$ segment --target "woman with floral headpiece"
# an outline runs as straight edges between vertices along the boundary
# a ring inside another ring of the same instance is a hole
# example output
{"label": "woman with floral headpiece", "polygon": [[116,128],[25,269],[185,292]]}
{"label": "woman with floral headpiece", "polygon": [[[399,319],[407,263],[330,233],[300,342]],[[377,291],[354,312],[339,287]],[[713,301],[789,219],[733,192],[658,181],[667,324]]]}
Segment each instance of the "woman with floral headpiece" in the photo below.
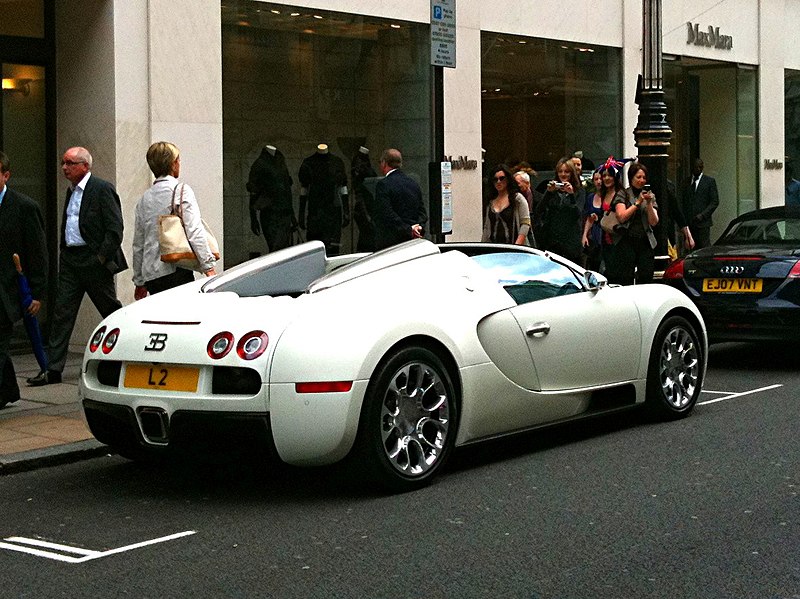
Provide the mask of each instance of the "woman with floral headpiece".
{"label": "woman with floral headpiece", "polygon": [[584,224],[582,242],[587,258],[587,268],[599,272],[604,271],[609,259],[612,243],[612,237],[601,229],[600,222],[604,214],[610,210],[611,203],[617,192],[623,188],[621,181],[620,173],[624,162],[615,160],[612,155],[604,164],[594,171],[593,178],[595,193],[588,197],[584,214]]}

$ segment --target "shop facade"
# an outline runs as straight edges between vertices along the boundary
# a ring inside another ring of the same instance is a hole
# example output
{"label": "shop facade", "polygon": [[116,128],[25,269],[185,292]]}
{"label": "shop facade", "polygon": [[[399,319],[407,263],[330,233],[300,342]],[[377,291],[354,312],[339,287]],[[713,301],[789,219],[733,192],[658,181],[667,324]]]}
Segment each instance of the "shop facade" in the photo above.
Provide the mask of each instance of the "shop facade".
{"label": "shop facade", "polygon": [[[268,144],[284,153],[296,211],[299,206],[301,165],[323,145],[343,162],[352,204],[351,164],[359,154],[368,156],[375,171],[382,148],[398,147],[429,199],[428,163],[453,157],[451,240],[476,240],[482,232],[482,162],[526,161],[544,176],[561,156],[581,149],[586,163],[598,165],[609,155],[629,158],[637,153],[632,134],[637,122],[636,81],[641,68],[642,0],[580,0],[567,5],[551,0],[529,3],[456,0],[456,68],[430,67],[431,0],[335,0],[87,0],[83,2],[19,0],[0,33],[0,55],[4,81],[1,141],[16,165],[12,182],[43,203],[54,258],[65,183],[58,169],[59,154],[70,145],[85,145],[95,155],[95,173],[116,183],[131,232],[133,207],[151,180],[143,155],[152,140],[168,139],[182,148],[183,176],[196,188],[204,216],[221,239],[225,268],[269,250],[264,238],[252,232],[246,185],[251,164]],[[673,133],[668,173],[678,184],[687,176],[694,157],[704,158],[707,173],[717,179],[721,200],[713,234],[738,212],[784,203],[786,157],[799,156],[800,50],[785,25],[800,20],[800,0],[700,0],[691,3],[663,2],[663,52],[668,121]],[[359,232],[352,222],[342,229],[341,251],[354,250]],[[98,316],[89,305],[74,338],[86,338]],[[133,286],[126,272],[117,280],[123,303],[132,301]],[[126,234],[124,248],[129,255],[132,235]]]}

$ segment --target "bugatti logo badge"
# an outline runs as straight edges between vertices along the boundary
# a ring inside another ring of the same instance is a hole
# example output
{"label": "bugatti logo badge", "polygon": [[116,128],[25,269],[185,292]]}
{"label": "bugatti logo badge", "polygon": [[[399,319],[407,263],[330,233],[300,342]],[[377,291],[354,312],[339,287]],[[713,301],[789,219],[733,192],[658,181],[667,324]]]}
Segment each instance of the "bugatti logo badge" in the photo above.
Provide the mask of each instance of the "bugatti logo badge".
{"label": "bugatti logo badge", "polygon": [[720,274],[741,274],[745,270],[743,266],[725,266],[720,269]]}
{"label": "bugatti logo badge", "polygon": [[149,337],[149,344],[144,347],[144,351],[163,351],[165,348],[167,338],[167,334],[159,333],[151,333]]}

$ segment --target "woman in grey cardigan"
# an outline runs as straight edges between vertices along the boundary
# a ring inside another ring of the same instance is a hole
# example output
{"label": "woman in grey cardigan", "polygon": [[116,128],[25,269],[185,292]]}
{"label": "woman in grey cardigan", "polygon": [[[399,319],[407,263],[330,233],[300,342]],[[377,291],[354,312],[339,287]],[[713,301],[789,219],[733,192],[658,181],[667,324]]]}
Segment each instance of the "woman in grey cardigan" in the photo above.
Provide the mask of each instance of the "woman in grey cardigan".
{"label": "woman in grey cardigan", "polygon": [[492,172],[492,185],[489,204],[486,212],[482,238],[482,242],[504,243],[522,245],[526,244],[531,221],[527,202],[519,190],[516,182],[507,165],[498,165]]}

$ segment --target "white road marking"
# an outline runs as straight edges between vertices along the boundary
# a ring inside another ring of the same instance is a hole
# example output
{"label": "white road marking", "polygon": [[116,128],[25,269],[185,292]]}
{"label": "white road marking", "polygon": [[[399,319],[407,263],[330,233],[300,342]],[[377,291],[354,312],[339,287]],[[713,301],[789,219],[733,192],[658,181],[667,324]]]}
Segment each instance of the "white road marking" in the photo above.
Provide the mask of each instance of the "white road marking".
{"label": "white road marking", "polygon": [[781,384],[775,384],[769,386],[738,393],[732,393],[725,396],[701,402],[699,401],[697,405],[705,405],[739,397],[751,394],[770,390],[784,386]]}
{"label": "white road marking", "polygon": [[[6,549],[55,560],[71,563],[80,563],[114,554],[131,550],[154,544],[160,543],[195,534],[197,531],[185,531],[162,537],[106,551],[97,551],[63,545],[40,540],[21,537],[11,537],[3,539],[4,542],[0,542],[0,549]],[[80,558],[35,548],[38,547],[52,549],[58,551],[80,555]]]}

